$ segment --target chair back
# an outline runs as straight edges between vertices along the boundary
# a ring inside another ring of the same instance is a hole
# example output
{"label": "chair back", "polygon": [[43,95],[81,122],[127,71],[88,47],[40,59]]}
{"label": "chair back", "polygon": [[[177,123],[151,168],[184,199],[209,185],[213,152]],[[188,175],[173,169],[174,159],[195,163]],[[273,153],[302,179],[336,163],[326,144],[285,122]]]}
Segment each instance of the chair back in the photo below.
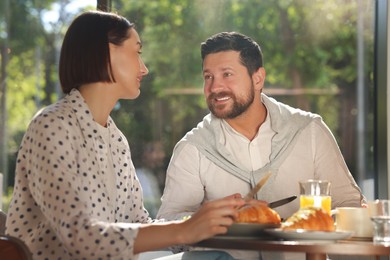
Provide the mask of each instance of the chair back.
{"label": "chair back", "polygon": [[0,211],[0,235],[6,234],[5,233],[5,228],[7,216],[6,213],[1,210]]}
{"label": "chair back", "polygon": [[0,259],[24,260],[33,260],[32,255],[30,251],[23,241],[15,237],[14,237],[7,235],[0,235]]}

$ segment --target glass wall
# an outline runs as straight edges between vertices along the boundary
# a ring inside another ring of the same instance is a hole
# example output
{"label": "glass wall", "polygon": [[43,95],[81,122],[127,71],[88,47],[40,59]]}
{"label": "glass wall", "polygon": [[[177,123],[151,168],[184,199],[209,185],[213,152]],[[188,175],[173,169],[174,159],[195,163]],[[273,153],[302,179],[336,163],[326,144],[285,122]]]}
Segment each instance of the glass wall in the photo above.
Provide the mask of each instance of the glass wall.
{"label": "glass wall", "polygon": [[[350,170],[368,198],[374,198],[374,180],[375,175],[374,148],[375,133],[374,126],[375,97],[374,78],[375,0],[292,0],[269,1],[247,0],[151,0],[147,1],[131,0],[112,0],[112,10],[127,17],[135,24],[144,44],[143,57],[151,73],[143,80],[140,97],[133,101],[121,101],[111,115],[129,140],[135,165],[142,168],[152,164],[159,177],[159,187],[163,186],[164,172],[175,144],[184,134],[198,123],[208,111],[203,97],[201,69],[200,43],[213,34],[222,31],[237,31],[252,37],[261,45],[264,56],[264,64],[267,74],[264,93],[292,106],[320,114],[334,133]],[[32,1],[13,1],[7,0],[2,2],[3,14],[1,22],[2,66],[3,72],[2,101],[8,109],[2,109],[1,146],[2,153],[1,172],[6,172],[5,186],[12,186],[15,157],[19,143],[30,119],[36,111],[60,97],[57,73],[58,52],[63,34],[71,19],[79,12],[79,8],[95,9],[97,1],[48,1],[39,5]],[[146,162],[145,148],[158,142],[157,162]],[[92,5],[86,8],[76,4],[82,2]]]}

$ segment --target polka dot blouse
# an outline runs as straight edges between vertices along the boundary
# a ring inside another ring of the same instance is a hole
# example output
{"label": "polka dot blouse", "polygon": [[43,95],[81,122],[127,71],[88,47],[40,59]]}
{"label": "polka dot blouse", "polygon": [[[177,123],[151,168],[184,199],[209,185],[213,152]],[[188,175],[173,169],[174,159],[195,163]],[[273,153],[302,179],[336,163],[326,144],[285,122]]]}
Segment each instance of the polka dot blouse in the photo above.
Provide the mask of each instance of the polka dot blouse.
{"label": "polka dot blouse", "polygon": [[[73,90],[70,94],[41,112],[32,120],[20,146],[17,161],[14,192],[7,219],[6,232],[23,240],[31,250],[35,259],[136,259],[138,255],[133,255],[133,244],[138,232],[139,223],[152,222],[143,206],[142,192],[131,158],[129,146],[124,136],[115,125],[110,117],[108,121],[109,141],[103,138],[91,113],[78,90]],[[111,160],[107,160],[107,151],[111,152]],[[108,183],[114,184],[116,189],[110,189]]]}

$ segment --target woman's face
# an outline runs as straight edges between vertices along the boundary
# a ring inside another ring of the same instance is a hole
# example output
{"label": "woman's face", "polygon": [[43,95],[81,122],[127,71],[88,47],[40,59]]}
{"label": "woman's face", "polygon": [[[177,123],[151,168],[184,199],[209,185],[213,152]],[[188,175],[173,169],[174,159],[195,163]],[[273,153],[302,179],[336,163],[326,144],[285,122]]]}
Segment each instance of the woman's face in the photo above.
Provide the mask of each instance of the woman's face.
{"label": "woman's face", "polygon": [[149,73],[141,57],[141,52],[142,46],[140,38],[136,30],[132,28],[130,31],[130,38],[124,41],[122,45],[119,46],[109,43],[111,64],[114,77],[116,82],[114,83],[116,92],[118,94],[118,98],[123,99],[134,99],[138,97],[140,93],[140,84],[142,77]]}

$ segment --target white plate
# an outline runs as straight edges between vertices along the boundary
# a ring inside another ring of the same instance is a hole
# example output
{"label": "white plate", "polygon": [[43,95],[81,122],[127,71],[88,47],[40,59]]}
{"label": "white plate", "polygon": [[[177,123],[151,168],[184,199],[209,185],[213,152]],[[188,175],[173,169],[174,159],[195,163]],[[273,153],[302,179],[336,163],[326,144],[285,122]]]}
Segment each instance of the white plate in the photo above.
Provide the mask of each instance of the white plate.
{"label": "white plate", "polygon": [[227,233],[223,235],[218,235],[220,236],[233,237],[257,237],[255,238],[264,237],[269,237],[269,234],[263,230],[268,229],[280,227],[280,225],[278,224],[263,224],[241,223],[235,223],[230,226]]}
{"label": "white plate", "polygon": [[323,231],[308,231],[300,229],[296,230],[283,230],[279,228],[275,229],[266,229],[265,231],[275,237],[290,240],[339,240],[348,238],[352,236],[354,232],[342,231],[329,232]]}

